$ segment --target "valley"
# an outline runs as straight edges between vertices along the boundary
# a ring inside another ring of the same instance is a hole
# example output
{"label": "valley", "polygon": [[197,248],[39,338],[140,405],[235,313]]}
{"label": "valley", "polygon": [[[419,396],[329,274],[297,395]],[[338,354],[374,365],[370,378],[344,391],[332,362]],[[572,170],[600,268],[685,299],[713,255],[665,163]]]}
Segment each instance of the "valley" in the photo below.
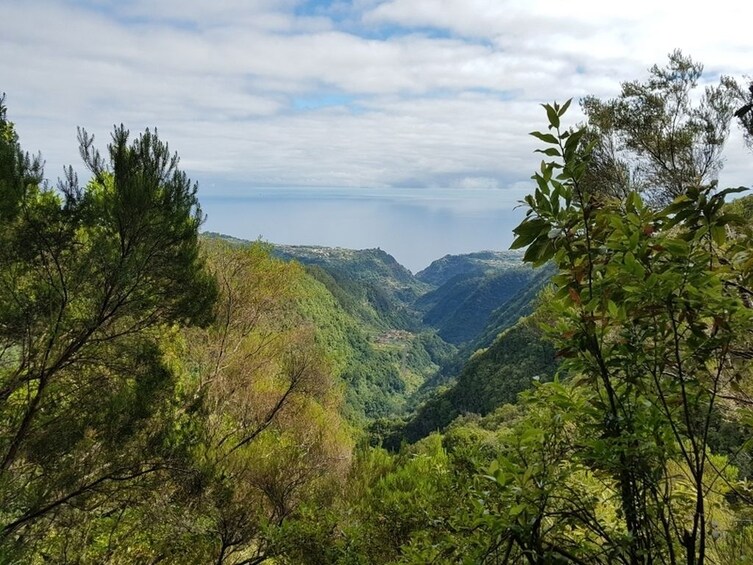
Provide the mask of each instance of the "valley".
{"label": "valley", "polygon": [[[275,257],[304,265],[307,275],[325,287],[348,327],[344,341],[335,346],[347,351],[348,363],[339,376],[347,386],[348,411],[366,423],[378,418],[393,421],[393,427],[409,422],[415,413],[421,418],[448,394],[439,395],[437,386],[451,386],[457,396],[478,371],[479,361],[492,355],[485,350],[501,339],[503,344],[510,340],[503,332],[517,324],[520,317],[530,313],[536,293],[545,285],[551,270],[537,271],[524,264],[521,253],[488,251],[442,257],[414,275],[381,249],[354,250],[313,246],[297,246],[253,243],[213,233],[202,236],[241,246],[259,245]],[[415,440],[447,425],[461,412],[485,413],[493,409],[495,401],[489,398],[484,410],[460,403],[436,421],[410,425],[411,432],[403,438],[392,437],[387,440],[391,445],[399,445],[399,439]],[[504,397],[504,402],[515,401],[513,393]],[[315,317],[311,320],[315,325],[323,322]],[[531,383],[517,387],[517,393]],[[418,428],[424,429],[424,434],[415,434]],[[536,340],[529,330],[525,335]],[[493,379],[487,386],[495,387]]]}

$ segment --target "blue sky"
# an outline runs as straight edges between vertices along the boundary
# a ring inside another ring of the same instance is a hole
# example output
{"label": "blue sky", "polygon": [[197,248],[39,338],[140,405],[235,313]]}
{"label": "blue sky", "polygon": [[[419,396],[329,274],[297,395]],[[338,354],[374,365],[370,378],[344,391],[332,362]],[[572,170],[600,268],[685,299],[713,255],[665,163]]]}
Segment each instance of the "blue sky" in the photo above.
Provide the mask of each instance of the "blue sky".
{"label": "blue sky", "polygon": [[[422,189],[430,203],[432,190],[458,190],[457,211],[462,214],[463,191],[494,190],[502,202],[513,202],[526,192],[531,171],[536,167],[535,141],[526,134],[543,124],[540,103],[588,95],[615,96],[621,81],[644,77],[647,68],[678,47],[706,64],[708,82],[724,73],[739,78],[750,73],[753,44],[744,18],[729,17],[739,9],[737,1],[721,0],[705,13],[677,0],[636,0],[630,3],[535,0],[206,0],[0,0],[0,91],[7,92],[7,104],[26,148],[41,151],[53,180],[67,164],[79,165],[75,126],[83,126],[105,144],[113,124],[122,122],[134,132],[153,125],[181,156],[182,167],[201,182],[201,197],[216,202],[267,188],[305,187],[311,190],[369,188],[387,202],[396,202],[396,189]],[[736,133],[730,140],[722,184],[747,184],[749,156]]]}

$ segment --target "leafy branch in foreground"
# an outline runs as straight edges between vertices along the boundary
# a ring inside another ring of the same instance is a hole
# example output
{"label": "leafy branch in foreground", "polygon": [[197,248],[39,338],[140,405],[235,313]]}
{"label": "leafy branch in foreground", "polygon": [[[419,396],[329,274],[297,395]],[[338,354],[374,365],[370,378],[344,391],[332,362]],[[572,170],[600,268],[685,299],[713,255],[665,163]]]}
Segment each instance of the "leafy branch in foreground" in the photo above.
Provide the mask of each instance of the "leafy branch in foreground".
{"label": "leafy branch in foreground", "polygon": [[548,131],[532,133],[547,145],[540,151],[550,158],[533,177],[537,187],[525,200],[528,207],[526,218],[515,230],[514,248],[527,247],[525,260],[539,265],[552,260],[559,269],[553,280],[559,290],[547,308],[553,324],[546,329],[565,360],[563,366],[576,384],[594,392],[581,425],[592,428],[574,453],[592,469],[613,479],[627,536],[621,543],[619,561],[632,564],[657,562],[702,564],[709,558],[710,523],[719,523],[726,510],[722,494],[728,490],[728,478],[712,458],[711,427],[720,410],[734,411],[737,418],[748,417],[733,392],[749,377],[748,364],[733,352],[747,349],[753,317],[743,298],[750,278],[750,234],[738,217],[724,211],[724,197],[745,189],[714,190],[693,180],[692,171],[683,191],[667,206],[658,210],[646,205],[638,193],[630,190],[624,198],[605,197],[585,182],[592,146],[580,142],[586,130],[564,130],[559,123],[568,105],[545,105],[549,121]]}

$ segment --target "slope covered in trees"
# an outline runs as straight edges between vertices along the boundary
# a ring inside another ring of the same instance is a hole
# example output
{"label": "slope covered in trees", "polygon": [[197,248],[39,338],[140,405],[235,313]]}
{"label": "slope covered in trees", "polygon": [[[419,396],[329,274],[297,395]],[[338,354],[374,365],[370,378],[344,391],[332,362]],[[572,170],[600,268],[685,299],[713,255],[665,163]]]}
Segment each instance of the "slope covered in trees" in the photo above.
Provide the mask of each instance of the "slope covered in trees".
{"label": "slope covered in trees", "polygon": [[451,278],[434,291],[425,294],[416,301],[416,306],[423,311],[423,323],[437,329],[438,334],[447,341],[456,345],[461,345],[474,340],[489,326],[491,316],[495,309],[503,306],[530,284],[535,275],[533,270],[518,263],[476,274],[460,274]]}
{"label": "slope covered in trees", "polygon": [[[536,271],[522,264],[520,253],[485,252],[445,257],[434,262],[420,274],[414,276],[382,250],[351,250],[339,248],[269,245],[269,250],[276,256],[302,264],[309,275],[323,284],[349,320],[348,331],[342,333],[347,344],[333,345],[333,351],[348,351],[343,377],[348,384],[346,391],[348,403],[359,414],[370,418],[400,415],[418,397],[425,398],[437,386],[457,376],[475,349],[490,345],[496,335],[517,322],[518,318],[529,312],[536,295],[552,273],[547,269]],[[251,243],[218,234],[205,234],[205,238],[222,240],[241,247]],[[466,342],[459,350],[445,341],[445,332],[463,337]],[[432,324],[430,316],[444,311],[444,319]]]}
{"label": "slope covered in trees", "polygon": [[427,267],[415,274],[416,278],[435,287],[440,287],[454,278],[459,276],[466,278],[481,276],[491,271],[502,271],[508,269],[518,269],[522,267],[521,262],[522,254],[514,251],[481,251],[472,253],[456,255],[447,255],[434,261]]}
{"label": "slope covered in trees", "polygon": [[550,381],[556,370],[554,349],[543,337],[540,331],[528,321],[524,320],[501,333],[489,348],[476,351],[465,363],[455,381],[447,387],[439,389],[422,403],[399,432],[399,436],[386,438],[390,445],[396,445],[402,439],[413,442],[434,432],[443,430],[459,415],[471,413],[484,416],[502,405],[516,402],[518,394],[533,387],[535,383]]}
{"label": "slope covered in trees", "polygon": [[[309,246],[288,246],[276,245],[273,252],[283,258],[296,260],[304,264],[321,268],[333,279],[336,286],[330,285],[334,291],[343,290],[362,306],[372,311],[365,321],[379,325],[386,329],[417,330],[421,325],[415,315],[413,304],[417,298],[429,290],[429,286],[415,277],[389,254],[379,249],[372,249],[356,251],[346,249]],[[314,268],[315,277],[318,270]],[[327,277],[322,277],[324,283]]]}

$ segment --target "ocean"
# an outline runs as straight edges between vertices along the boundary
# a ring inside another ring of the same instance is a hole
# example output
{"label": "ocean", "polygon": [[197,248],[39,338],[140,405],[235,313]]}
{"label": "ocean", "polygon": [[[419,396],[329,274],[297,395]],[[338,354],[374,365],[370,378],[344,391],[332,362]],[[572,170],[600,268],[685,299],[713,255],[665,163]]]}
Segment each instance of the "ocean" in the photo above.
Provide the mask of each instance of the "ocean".
{"label": "ocean", "polygon": [[483,250],[503,250],[508,248],[512,240],[512,229],[523,218],[524,210],[516,207],[525,191],[509,189],[446,189],[424,188],[418,189],[308,188],[235,189],[231,194],[200,193],[201,205],[208,218],[202,229],[251,240],[259,239],[272,243],[296,245],[319,245],[357,249],[380,248],[394,256],[400,263],[415,273],[446,254],[457,254]]}

